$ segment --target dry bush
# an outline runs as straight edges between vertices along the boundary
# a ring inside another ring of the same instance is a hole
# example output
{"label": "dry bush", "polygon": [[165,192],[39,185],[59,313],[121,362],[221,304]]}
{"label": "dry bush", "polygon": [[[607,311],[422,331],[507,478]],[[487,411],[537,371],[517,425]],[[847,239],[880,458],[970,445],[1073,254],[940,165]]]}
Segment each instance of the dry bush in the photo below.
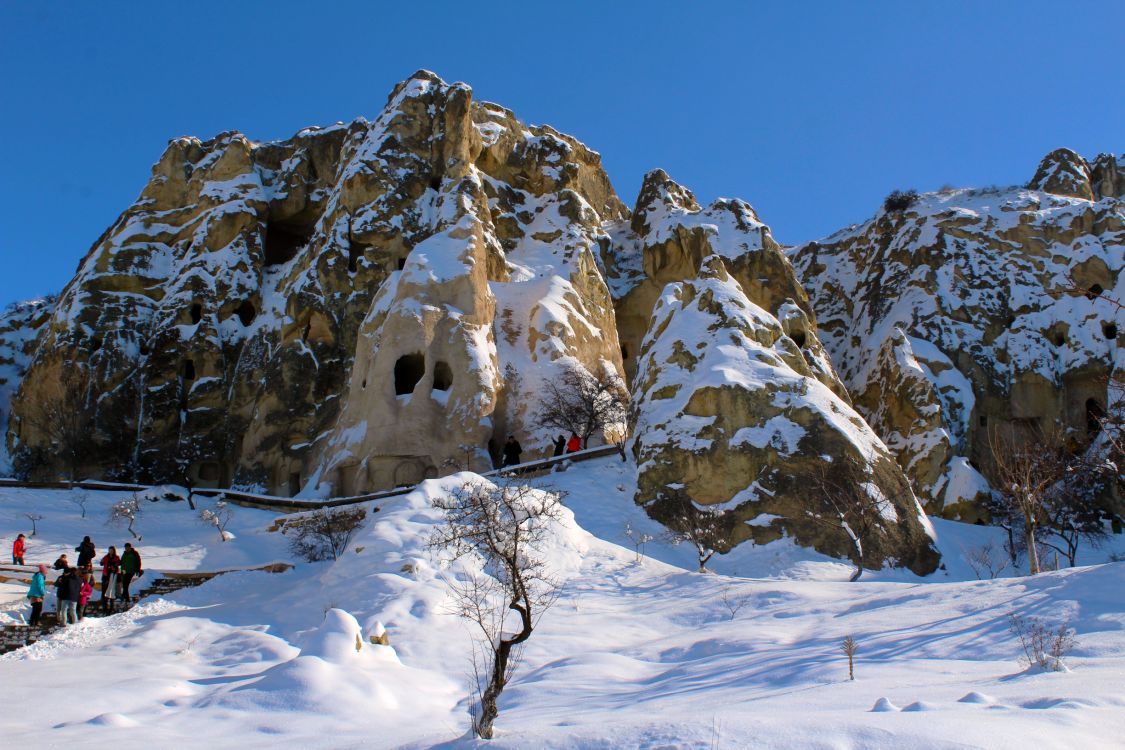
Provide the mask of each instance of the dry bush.
{"label": "dry bush", "polygon": [[1054,629],[1037,618],[1021,616],[1013,613],[1009,615],[1009,625],[1013,634],[1017,636],[1024,653],[1021,662],[1029,666],[1036,665],[1048,671],[1065,671],[1066,668],[1061,659],[1070,652],[1077,643],[1074,630],[1069,627],[1069,621],[1064,621]]}
{"label": "dry bush", "polygon": [[308,562],[316,562],[329,559],[336,560],[346,549],[366,518],[367,512],[362,506],[336,510],[325,508],[285,519],[281,530],[289,539],[290,550],[296,556]]}
{"label": "dry bush", "polygon": [[842,650],[848,658],[849,680],[854,681],[854,658],[857,651],[857,644],[853,637],[849,635],[842,641],[841,646]]}
{"label": "dry bush", "polygon": [[1008,553],[996,547],[995,543],[990,541],[980,545],[963,549],[964,558],[978,580],[995,579],[1008,567],[1010,560]]}

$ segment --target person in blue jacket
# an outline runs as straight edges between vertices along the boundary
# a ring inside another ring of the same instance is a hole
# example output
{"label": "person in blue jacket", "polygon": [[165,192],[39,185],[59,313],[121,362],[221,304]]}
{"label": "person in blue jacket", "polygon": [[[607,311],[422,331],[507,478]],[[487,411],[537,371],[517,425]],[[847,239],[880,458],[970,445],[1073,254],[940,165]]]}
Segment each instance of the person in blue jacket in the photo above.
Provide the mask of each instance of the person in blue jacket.
{"label": "person in blue jacket", "polygon": [[30,601],[32,609],[29,624],[32,626],[38,626],[43,607],[43,603],[46,592],[46,580],[47,566],[41,564],[33,577],[26,596]]}

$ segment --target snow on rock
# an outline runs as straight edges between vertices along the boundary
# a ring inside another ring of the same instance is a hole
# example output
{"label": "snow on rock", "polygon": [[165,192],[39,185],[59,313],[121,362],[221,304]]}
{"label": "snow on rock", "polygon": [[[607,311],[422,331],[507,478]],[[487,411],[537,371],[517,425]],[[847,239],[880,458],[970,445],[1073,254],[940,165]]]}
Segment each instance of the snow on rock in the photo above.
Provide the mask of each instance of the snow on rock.
{"label": "snow on rock", "polygon": [[989,473],[988,432],[1064,426],[1080,445],[1089,441],[1093,418],[1107,410],[1107,380],[1116,367],[1125,315],[1110,299],[1125,299],[1125,280],[1122,276],[1125,217],[1120,159],[1103,154],[1091,164],[1065,148],[1045,157],[1029,188],[950,190],[926,194],[904,210],[882,210],[872,219],[789,251],[815,306],[822,339],[858,408],[893,451],[929,511],[972,520],[980,515],[979,496],[988,490],[977,472]]}
{"label": "snow on rock", "polygon": [[[650,506],[658,516],[677,489],[686,493],[695,503],[725,509],[731,544],[750,539],[763,544],[786,534],[800,543],[843,558],[852,552],[846,531],[826,528],[808,518],[811,513],[824,511],[808,480],[825,462],[854,461],[869,478],[868,494],[885,508],[878,533],[862,545],[869,564],[903,565],[921,574],[932,572],[938,562],[925,517],[889,451],[856,412],[816,377],[803,355],[777,319],[750,300],[717,254],[703,258],[696,278],[667,285],[654,310],[650,330],[642,346],[633,393],[631,446],[638,470],[637,502]],[[762,513],[777,516],[768,526],[752,523]]]}
{"label": "snow on rock", "polygon": [[[0,434],[7,435],[13,396],[17,391],[33,357],[39,334],[49,321],[54,305],[54,299],[40,299],[11,304],[0,316]],[[0,440],[0,477],[11,474],[11,464],[6,440]]]}

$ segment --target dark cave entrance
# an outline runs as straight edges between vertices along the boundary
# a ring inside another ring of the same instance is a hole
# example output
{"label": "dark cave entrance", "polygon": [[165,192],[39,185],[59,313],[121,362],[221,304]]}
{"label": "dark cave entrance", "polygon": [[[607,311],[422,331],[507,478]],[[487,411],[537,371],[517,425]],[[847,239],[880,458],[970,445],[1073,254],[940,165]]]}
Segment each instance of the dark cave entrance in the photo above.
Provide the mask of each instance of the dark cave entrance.
{"label": "dark cave entrance", "polygon": [[312,234],[311,227],[275,221],[267,223],[265,235],[264,256],[264,264],[269,267],[285,263],[292,259],[302,247],[307,244]]}
{"label": "dark cave entrance", "polygon": [[433,378],[433,390],[446,391],[451,387],[453,378],[452,370],[449,364],[443,361],[439,361],[435,363]]}
{"label": "dark cave entrance", "polygon": [[1100,432],[1102,427],[1102,421],[1106,415],[1105,410],[1096,399],[1092,398],[1087,400],[1085,405],[1086,417],[1086,427],[1088,436],[1092,438]]}
{"label": "dark cave entrance", "polygon": [[420,353],[413,353],[399,358],[395,363],[394,370],[395,391],[396,395],[404,395],[412,393],[415,387],[424,375],[425,367],[424,355]]}

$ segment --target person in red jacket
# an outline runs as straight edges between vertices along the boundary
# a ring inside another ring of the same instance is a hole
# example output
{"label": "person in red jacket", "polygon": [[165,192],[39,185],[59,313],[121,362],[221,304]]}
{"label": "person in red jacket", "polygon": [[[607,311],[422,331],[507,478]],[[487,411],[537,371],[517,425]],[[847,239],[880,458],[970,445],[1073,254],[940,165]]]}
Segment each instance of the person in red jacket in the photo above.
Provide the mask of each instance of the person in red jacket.
{"label": "person in red jacket", "polygon": [[573,453],[581,450],[581,441],[576,433],[572,433],[571,437],[567,443],[567,453]]}
{"label": "person in red jacket", "polygon": [[25,535],[21,532],[13,544],[12,554],[13,558],[13,565],[25,565],[24,556],[26,552],[26,548]]}
{"label": "person in red jacket", "polygon": [[92,572],[85,572],[80,574],[82,581],[80,588],[77,612],[78,621],[81,621],[84,617],[87,604],[93,592],[94,588],[93,584],[94,578]]}

